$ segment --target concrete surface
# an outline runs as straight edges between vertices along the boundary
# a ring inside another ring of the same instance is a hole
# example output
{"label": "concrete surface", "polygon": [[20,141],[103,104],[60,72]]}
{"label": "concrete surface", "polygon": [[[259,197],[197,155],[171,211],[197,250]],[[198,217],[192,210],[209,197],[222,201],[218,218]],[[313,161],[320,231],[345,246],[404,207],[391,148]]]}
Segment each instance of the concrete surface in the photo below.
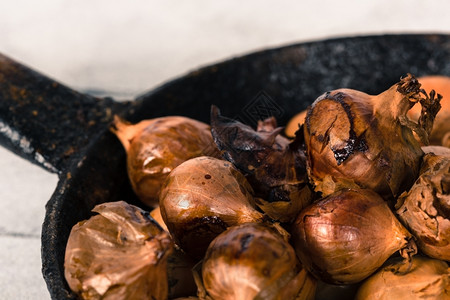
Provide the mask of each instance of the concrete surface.
{"label": "concrete surface", "polygon": [[[230,1],[90,1],[44,0],[37,2],[29,0],[4,1],[0,0],[0,52],[10,56],[53,78],[81,91],[104,92],[119,99],[129,99],[169,79],[206,64],[264,48],[331,37],[367,34],[425,32],[450,33],[450,0],[423,0],[338,1]],[[44,206],[56,187],[57,177],[17,157],[0,147],[0,299],[50,299],[40,269],[40,232],[44,214]]]}

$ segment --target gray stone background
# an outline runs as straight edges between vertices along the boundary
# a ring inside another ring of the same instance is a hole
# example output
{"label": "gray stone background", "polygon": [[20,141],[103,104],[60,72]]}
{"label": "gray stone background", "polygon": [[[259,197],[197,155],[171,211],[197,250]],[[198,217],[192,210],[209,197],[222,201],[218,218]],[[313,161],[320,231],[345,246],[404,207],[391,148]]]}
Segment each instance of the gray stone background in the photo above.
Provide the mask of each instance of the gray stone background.
{"label": "gray stone background", "polygon": [[[333,1],[329,0],[315,1],[205,1],[122,1],[18,0],[10,1],[0,0],[0,52],[9,56],[77,90],[95,93],[105,93],[118,99],[130,99],[164,82],[198,67],[261,49],[299,42],[335,37],[389,33],[450,33],[450,0],[425,0]],[[44,206],[56,187],[57,177],[29,163],[0,147],[0,299],[50,299],[41,275],[40,248],[40,231],[45,212]]]}

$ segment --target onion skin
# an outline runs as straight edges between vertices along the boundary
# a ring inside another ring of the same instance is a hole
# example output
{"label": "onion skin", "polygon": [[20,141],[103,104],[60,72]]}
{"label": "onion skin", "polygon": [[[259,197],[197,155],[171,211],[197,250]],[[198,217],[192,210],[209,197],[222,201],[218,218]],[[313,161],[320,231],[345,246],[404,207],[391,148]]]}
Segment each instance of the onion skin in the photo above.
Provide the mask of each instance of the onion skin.
{"label": "onion skin", "polygon": [[142,121],[136,124],[131,124],[123,120],[116,116],[111,130],[119,138],[127,153],[127,169],[130,182],[135,193],[141,201],[150,207],[157,206],[159,199],[159,192],[166,177],[174,168],[183,162],[191,158],[204,155],[216,156],[220,155],[214,145],[210,131],[210,126],[204,123],[189,118],[177,116],[171,116],[152,119]]}
{"label": "onion skin", "polygon": [[71,289],[85,299],[150,299],[165,300],[168,296],[167,260],[173,249],[173,243],[167,232],[163,231],[151,217],[144,211],[123,201],[119,201],[97,205],[92,211],[99,213],[88,220],[80,222],[72,228],[67,244],[65,256],[65,277]]}
{"label": "onion skin", "polygon": [[426,154],[431,153],[439,156],[443,156],[450,157],[450,148],[442,146],[422,146],[422,149],[425,155]]}
{"label": "onion skin", "polygon": [[450,157],[441,156],[430,153],[425,155],[420,177],[409,191],[404,193],[400,196],[396,205],[398,217],[417,239],[417,244],[420,250],[430,257],[450,261]]}
{"label": "onion skin", "polygon": [[[418,174],[423,153],[420,145],[413,135],[413,131],[417,133],[426,145],[428,135],[433,123],[434,117],[439,109],[440,97],[436,98],[423,94],[419,83],[411,74],[381,94],[374,96],[358,91],[349,89],[340,89],[325,93],[316,100],[309,109],[305,121],[304,132],[306,147],[308,173],[317,191],[326,196],[343,187],[359,187],[372,189],[387,199],[393,200],[404,191],[410,188]],[[418,101],[426,108],[419,122],[415,123],[409,120],[406,116],[407,111]]]}
{"label": "onion skin", "polygon": [[359,282],[374,272],[395,252],[410,245],[412,236],[395,217],[385,201],[377,194],[370,190],[343,189],[313,204],[302,211],[294,223],[291,231],[294,248],[301,262],[308,271],[324,282],[334,284],[349,284]]}
{"label": "onion skin", "polygon": [[261,224],[249,223],[231,227],[214,239],[207,250],[202,267],[202,278],[204,287],[210,299],[237,300],[264,299],[293,299],[297,296],[301,299],[314,299],[315,282],[299,264],[292,246],[287,242],[275,231]]}
{"label": "onion skin", "polygon": [[245,178],[230,162],[210,157],[197,157],[184,162],[174,169],[167,178],[160,194],[160,208],[163,219],[176,243],[185,251],[194,258],[199,259],[203,256],[210,242],[228,227],[248,222],[257,222],[263,220],[263,215],[256,210],[252,194],[253,190]]}
{"label": "onion skin", "polygon": [[418,299],[446,300],[450,299],[450,269],[447,263],[438,260],[417,256],[413,258],[411,269],[406,274],[396,271],[403,266],[403,262],[394,262],[387,265],[370,277],[362,284],[357,293],[355,300],[403,300],[401,299],[410,300]]}
{"label": "onion skin", "polygon": [[[418,80],[421,84],[422,89],[429,93],[433,90],[442,96],[441,105],[441,109],[435,118],[434,125],[429,137],[430,145],[445,145],[447,138],[444,138],[446,133],[450,132],[450,77],[441,75],[429,75],[427,76],[419,77]],[[415,121],[419,119],[421,112],[420,106],[414,106],[408,113],[408,117]]]}

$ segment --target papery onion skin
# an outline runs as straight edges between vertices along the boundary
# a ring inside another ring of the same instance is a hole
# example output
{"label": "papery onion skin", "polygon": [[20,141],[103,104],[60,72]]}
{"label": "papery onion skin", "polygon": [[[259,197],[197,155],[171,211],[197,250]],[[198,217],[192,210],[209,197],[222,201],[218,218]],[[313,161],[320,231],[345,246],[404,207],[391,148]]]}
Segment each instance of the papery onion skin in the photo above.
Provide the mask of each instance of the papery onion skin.
{"label": "papery onion skin", "polygon": [[[432,90],[439,94],[443,97],[441,101],[441,109],[437,115],[431,132],[429,138],[430,145],[445,145],[446,138],[444,138],[446,133],[450,132],[450,77],[441,75],[426,75],[428,76],[419,77],[418,80],[421,84],[421,88],[429,94]],[[421,112],[420,106],[414,106],[408,113],[408,117],[415,121],[419,119]]]}
{"label": "papery onion skin", "polygon": [[173,249],[173,243],[167,232],[163,231],[149,215],[144,211],[123,201],[119,201],[97,205],[92,211],[99,213],[88,220],[80,222],[72,228],[66,248],[65,259],[65,277],[71,289],[85,299],[109,299],[113,300],[128,299],[138,299],[165,300],[168,296],[167,259]]}
{"label": "papery onion skin", "polygon": [[[436,98],[423,95],[420,89],[420,84],[411,74],[381,94],[374,96],[358,91],[349,89],[340,89],[325,93],[314,102],[308,111],[305,122],[304,131],[307,153],[308,173],[317,190],[326,196],[343,187],[352,187],[357,186],[374,190],[385,198],[392,200],[411,187],[418,174],[423,153],[418,142],[413,135],[413,130],[419,134],[422,139],[426,140],[435,115],[439,109],[440,97]],[[425,107],[427,112],[418,124],[407,119],[406,113],[418,101]]]}
{"label": "papery onion skin", "polygon": [[333,284],[349,284],[359,282],[374,272],[396,251],[408,246],[412,237],[409,233],[394,216],[387,204],[379,195],[370,190],[343,189],[311,205],[302,211],[294,223],[291,231],[294,248],[301,262],[313,275],[325,282]]}
{"label": "papery onion skin", "polygon": [[146,120],[135,124],[131,124],[126,121],[116,117],[113,125],[110,130],[115,133],[122,143],[127,153],[127,169],[129,178],[133,189],[140,200],[148,206],[153,207],[157,205],[159,200],[159,192],[164,181],[169,173],[177,166],[188,159],[199,156],[206,155],[219,157],[219,153],[213,142],[210,130],[210,126],[199,121],[184,117],[178,116],[169,116]]}
{"label": "papery onion skin", "polygon": [[185,251],[194,258],[202,258],[210,242],[228,227],[248,222],[255,222],[263,220],[263,215],[256,210],[252,194],[253,190],[243,175],[228,161],[203,156],[191,159],[181,164],[170,173],[160,193],[160,203],[161,215],[176,243]]}
{"label": "papery onion skin", "polygon": [[403,267],[403,262],[394,262],[388,264],[370,277],[362,284],[357,293],[355,300],[403,300],[427,299],[434,300],[446,300],[450,299],[450,268],[446,262],[425,257],[415,256],[412,260],[412,265],[408,273],[397,272],[398,269]]}
{"label": "papery onion skin", "polygon": [[431,257],[444,260],[450,261],[450,157],[441,156],[430,153],[425,155],[424,160],[419,177],[411,189],[400,196],[396,205],[398,216],[401,221],[414,235],[417,239],[416,243],[421,251]]}
{"label": "papery onion skin", "polygon": [[432,153],[436,155],[450,157],[450,148],[443,146],[423,146],[421,147],[424,153],[425,154]]}
{"label": "papery onion skin", "polygon": [[[297,294],[287,296],[283,292],[290,289],[290,285],[297,280],[296,293],[302,293],[302,299],[314,299],[315,282],[299,264],[292,246],[287,242],[275,231],[261,224],[250,223],[231,227],[214,239],[207,250],[202,267],[202,274],[203,284],[208,294],[212,299],[235,300],[266,299],[279,299],[283,295],[293,300]],[[302,287],[310,289],[301,291]]]}

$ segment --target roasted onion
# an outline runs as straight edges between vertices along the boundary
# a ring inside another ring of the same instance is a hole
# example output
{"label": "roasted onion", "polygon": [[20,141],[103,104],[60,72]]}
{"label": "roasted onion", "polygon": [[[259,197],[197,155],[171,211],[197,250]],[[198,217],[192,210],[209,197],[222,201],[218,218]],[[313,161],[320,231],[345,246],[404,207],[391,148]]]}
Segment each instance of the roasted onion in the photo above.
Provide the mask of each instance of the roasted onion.
{"label": "roasted onion", "polygon": [[313,200],[313,193],[308,184],[306,169],[306,161],[304,150],[303,135],[299,136],[292,142],[280,135],[282,128],[277,128],[275,118],[259,121],[257,130],[236,120],[230,119],[221,115],[219,109],[213,105],[211,112],[211,129],[214,140],[218,148],[222,151],[224,158],[233,163],[246,177],[255,191],[255,199],[257,206],[273,219],[283,222],[291,222],[303,208],[307,206]]}
{"label": "roasted onion", "polygon": [[183,162],[191,158],[204,155],[215,156],[219,157],[219,153],[212,140],[209,125],[189,118],[176,116],[163,117],[142,121],[136,124],[131,124],[123,120],[116,116],[111,131],[115,133],[122,143],[127,153],[127,169],[129,178],[134,191],[141,201],[151,207],[158,205],[159,192],[164,181],[169,173],[177,166]]}
{"label": "roasted onion", "polygon": [[291,233],[295,250],[302,264],[314,275],[325,282],[335,284],[351,284],[362,280],[374,272],[393,254],[399,249],[406,259],[416,251],[412,236],[395,217],[385,201],[377,194],[370,190],[343,189],[311,205],[302,211],[294,223]]}
{"label": "roasted onion", "polygon": [[[440,96],[435,97],[434,93],[426,94],[420,88],[420,84],[412,75],[408,75],[397,84],[381,94],[374,96],[355,90],[341,89],[325,93],[316,100],[309,109],[305,121],[304,131],[307,153],[308,173],[317,190],[321,192],[326,196],[343,187],[352,187],[356,186],[372,189],[387,199],[393,199],[411,187],[418,175],[422,156],[421,146],[414,137],[413,130],[426,145],[428,141],[428,135],[431,130],[434,118],[440,107]],[[418,101],[424,109],[417,124],[407,118],[406,113]]]}
{"label": "roasted onion", "polygon": [[440,156],[431,153],[425,155],[419,178],[408,192],[403,193],[399,198],[396,206],[399,218],[411,232],[415,235],[419,249],[429,256],[435,258],[450,261],[450,157]]}
{"label": "roasted onion", "polygon": [[263,220],[263,215],[256,210],[252,194],[253,190],[245,178],[230,162],[210,157],[198,157],[189,160],[179,165],[169,174],[160,194],[160,201],[161,215],[176,243],[185,251],[195,258],[202,258],[210,242],[220,233],[224,231],[227,227],[248,222],[255,222]]}
{"label": "roasted onion", "polygon": [[67,244],[65,256],[65,277],[71,289],[85,299],[152,299],[165,300],[168,296],[167,260],[173,249],[173,244],[167,232],[163,231],[149,215],[148,213],[123,201],[97,205],[92,211],[99,213],[85,221],[80,222],[72,228]]}
{"label": "roasted onion", "polygon": [[404,267],[402,262],[397,261],[390,263],[366,280],[358,290],[355,300],[413,300],[417,299],[444,300],[450,299],[450,269],[447,263],[438,260],[417,256],[412,259],[412,265],[409,271],[405,273],[400,271]]}
{"label": "roasted onion", "polygon": [[275,231],[261,224],[249,223],[231,227],[214,239],[207,250],[202,267],[202,275],[203,285],[208,295],[212,299],[230,300],[277,299],[314,299],[316,282],[299,264],[292,246],[288,243]]}

